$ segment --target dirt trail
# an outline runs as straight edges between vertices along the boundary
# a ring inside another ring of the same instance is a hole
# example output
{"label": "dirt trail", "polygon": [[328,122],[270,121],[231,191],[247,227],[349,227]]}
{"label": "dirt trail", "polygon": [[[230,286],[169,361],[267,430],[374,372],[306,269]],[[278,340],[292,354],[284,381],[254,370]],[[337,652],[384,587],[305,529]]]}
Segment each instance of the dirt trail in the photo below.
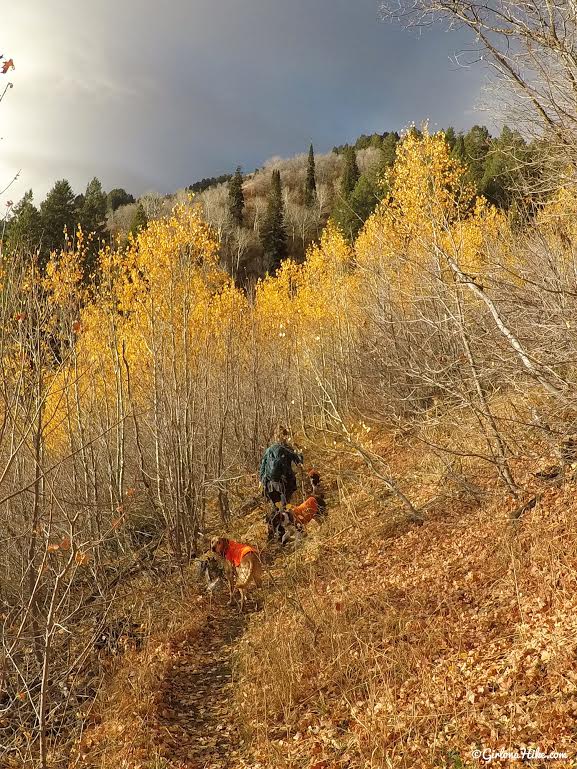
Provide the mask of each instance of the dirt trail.
{"label": "dirt trail", "polygon": [[243,746],[231,702],[232,679],[231,656],[234,644],[243,632],[244,620],[236,607],[224,606],[220,603],[213,605],[212,614],[201,633],[180,639],[175,645],[174,658],[160,687],[161,693],[157,701],[157,724],[162,743],[158,749],[171,766],[180,769],[228,769],[244,754]]}

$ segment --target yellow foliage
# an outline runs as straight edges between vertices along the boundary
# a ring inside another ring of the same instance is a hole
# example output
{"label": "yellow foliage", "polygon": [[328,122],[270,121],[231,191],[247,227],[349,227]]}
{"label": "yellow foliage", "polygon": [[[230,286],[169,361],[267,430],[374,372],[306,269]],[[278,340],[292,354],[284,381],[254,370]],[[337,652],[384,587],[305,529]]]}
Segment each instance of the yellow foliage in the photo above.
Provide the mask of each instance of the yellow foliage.
{"label": "yellow foliage", "polygon": [[574,269],[574,245],[577,241],[577,193],[574,188],[561,188],[548,202],[537,215],[536,222],[540,237],[547,245],[550,251],[557,255],[558,266],[572,273]]}
{"label": "yellow foliage", "polygon": [[422,137],[413,132],[408,134],[398,148],[396,162],[387,179],[390,193],[366,223],[355,244],[357,264],[366,275],[370,291],[376,278],[384,279],[398,302],[407,309],[422,292],[427,282],[439,280],[446,282],[453,280],[450,259],[467,274],[484,275],[489,263],[486,252],[487,240],[494,237],[507,226],[506,218],[485,200],[475,195],[473,187],[466,180],[466,170],[451,154],[442,132],[431,136],[426,129]]}
{"label": "yellow foliage", "polygon": [[[67,402],[56,394],[70,377],[70,365],[75,369],[75,395],[88,411],[116,402],[120,390],[125,391],[130,375],[135,400],[141,408],[147,408],[153,391],[152,376],[154,367],[165,364],[194,367],[196,358],[209,346],[211,355],[224,352],[223,329],[241,318],[246,299],[218,264],[218,243],[196,209],[182,205],[176,207],[169,218],[153,222],[124,248],[104,248],[99,255],[101,282],[93,301],[85,302],[79,318],[73,321],[71,345],[73,354],[68,367],[59,373],[47,410],[53,429],[51,440],[52,449],[66,446],[65,434],[55,426],[65,427]],[[46,282],[56,305],[62,306],[80,292],[79,255],[66,252],[51,261]]]}
{"label": "yellow foliage", "polygon": [[81,231],[79,231],[80,246],[76,249],[67,249],[58,254],[53,253],[46,267],[46,276],[43,282],[44,287],[48,292],[52,306],[61,309],[77,307],[84,297],[84,292],[82,288],[82,280],[83,276],[82,267],[83,252]]}
{"label": "yellow foliage", "polygon": [[111,407],[119,397],[125,398],[129,384],[133,408],[150,410],[158,369],[172,370],[175,383],[199,376],[220,378],[223,367],[233,355],[238,366],[248,366],[253,349],[258,351],[260,363],[274,370],[280,359],[292,370],[299,366],[300,376],[317,377],[329,357],[346,363],[347,345],[353,346],[362,329],[364,300],[386,290],[389,300],[407,312],[429,281],[452,281],[445,255],[452,257],[466,273],[482,274],[487,270],[486,242],[504,227],[504,217],[473,193],[462,166],[452,157],[442,134],[425,135],[408,134],[398,149],[396,162],[387,179],[390,195],[367,222],[353,248],[332,223],[325,230],[319,242],[311,246],[302,265],[287,259],[275,274],[258,282],[252,302],[219,265],[219,244],[197,208],[181,204],[168,218],[152,222],[125,246],[103,248],[99,256],[101,281],[91,302],[83,294],[79,252],[66,251],[50,262],[46,283],[54,306],[67,317],[74,375],[68,370],[57,375],[47,411],[53,446],[68,447],[67,399],[57,395],[74,379],[74,395],[87,410]]}
{"label": "yellow foliage", "polygon": [[467,215],[474,201],[475,195],[472,185],[465,180],[466,170],[452,155],[442,132],[432,135],[425,129],[422,138],[410,131],[397,149],[396,161],[387,179],[393,200],[385,207],[397,226],[408,236],[431,237],[438,228],[445,227]]}
{"label": "yellow foliage", "polygon": [[[311,246],[303,263],[286,260],[275,274],[258,282],[253,299],[236,286],[219,263],[219,243],[195,206],[179,205],[168,218],[153,222],[123,246],[104,248],[99,255],[100,281],[91,300],[83,293],[79,256],[68,250],[50,262],[46,284],[54,304],[65,317],[72,358],[53,384],[46,415],[53,450],[70,449],[70,398],[81,402],[81,410],[111,413],[121,399],[126,414],[128,397],[132,408],[150,414],[160,371],[173,382],[174,397],[179,397],[178,383],[195,381],[198,388],[222,381],[232,362],[243,380],[267,372],[280,382],[283,393],[288,393],[287,375],[316,385],[328,362],[345,379],[347,364],[362,336],[368,307],[377,308],[386,304],[406,317],[417,311],[420,298],[437,295],[439,285],[454,285],[451,262],[467,273],[488,281],[497,269],[489,257],[488,244],[508,230],[505,217],[475,193],[465,178],[465,169],[452,157],[443,134],[408,134],[397,150],[397,160],[386,181],[390,193],[366,223],[353,247],[333,224],[327,226],[319,242]],[[61,395],[72,381],[74,394]]]}
{"label": "yellow foliage", "polygon": [[285,355],[295,354],[296,366],[306,361],[314,375],[323,364],[320,349],[329,350],[335,345],[343,345],[343,326],[351,309],[351,303],[359,287],[359,275],[354,269],[354,251],[335,225],[329,224],[323,233],[320,243],[309,247],[306,260],[301,266],[289,260],[285,261],[274,277],[268,277],[258,284],[255,306],[255,315],[262,337],[267,338],[266,330],[270,328],[268,342],[269,351],[274,354],[280,343]]}

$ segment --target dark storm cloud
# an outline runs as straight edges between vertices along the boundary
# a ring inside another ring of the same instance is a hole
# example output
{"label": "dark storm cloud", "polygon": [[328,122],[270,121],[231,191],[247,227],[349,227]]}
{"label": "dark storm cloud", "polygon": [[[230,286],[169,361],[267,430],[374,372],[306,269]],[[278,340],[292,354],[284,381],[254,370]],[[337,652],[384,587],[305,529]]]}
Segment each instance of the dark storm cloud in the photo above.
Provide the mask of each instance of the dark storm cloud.
{"label": "dark storm cloud", "polygon": [[428,30],[420,37],[378,20],[378,0],[166,0],[162,3],[145,0],[103,1],[91,4],[60,0],[28,0],[4,12],[2,51],[13,57],[18,68],[11,76],[15,86],[1,105],[0,183],[21,167],[21,180],[9,193],[16,197],[31,186],[40,198],[55,179],[66,177],[78,191],[96,174],[107,188],[124,186],[137,194],[151,188],[169,192],[205,176],[227,172],[239,164],[249,171],[272,155],[288,155],[305,150],[312,139],[320,152],[363,133],[397,129],[429,117],[432,125],[466,127],[483,118],[473,112],[482,80],[481,71],[458,69],[448,58],[463,42],[444,30]]}

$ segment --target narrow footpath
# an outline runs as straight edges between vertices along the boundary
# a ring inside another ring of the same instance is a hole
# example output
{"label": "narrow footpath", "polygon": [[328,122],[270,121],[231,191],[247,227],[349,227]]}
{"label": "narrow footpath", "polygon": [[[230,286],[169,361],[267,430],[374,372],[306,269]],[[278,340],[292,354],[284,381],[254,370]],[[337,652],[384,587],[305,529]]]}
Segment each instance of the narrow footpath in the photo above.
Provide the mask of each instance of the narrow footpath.
{"label": "narrow footpath", "polygon": [[244,754],[244,745],[237,725],[231,697],[233,683],[231,661],[233,646],[242,633],[244,621],[236,606],[223,606],[224,600],[219,597],[219,604],[214,603],[211,617],[202,631],[175,643],[174,657],[159,688],[156,712],[156,730],[161,742],[157,750],[170,767],[178,769],[225,769],[234,765]]}

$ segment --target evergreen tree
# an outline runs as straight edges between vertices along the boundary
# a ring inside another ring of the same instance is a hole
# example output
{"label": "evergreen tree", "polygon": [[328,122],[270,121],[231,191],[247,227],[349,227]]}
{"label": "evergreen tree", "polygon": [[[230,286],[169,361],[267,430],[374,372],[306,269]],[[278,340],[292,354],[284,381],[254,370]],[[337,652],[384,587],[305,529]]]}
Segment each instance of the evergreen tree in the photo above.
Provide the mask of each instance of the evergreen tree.
{"label": "evergreen tree", "polygon": [[356,184],[354,189],[347,199],[339,201],[333,213],[333,219],[343,233],[352,241],[357,235],[364,223],[373,212],[384,195],[385,187],[382,177],[384,165],[379,165],[366,174],[362,174]]}
{"label": "evergreen tree", "polygon": [[138,202],[129,232],[135,237],[136,237],[141,230],[147,226],[148,220],[143,204]]}
{"label": "evergreen tree", "polygon": [[480,193],[496,206],[503,208],[508,208],[514,205],[518,209],[517,198],[522,197],[525,178],[528,169],[534,168],[538,165],[531,159],[528,146],[520,133],[504,126],[499,137],[492,141],[484,165],[484,172],[479,187]]}
{"label": "evergreen tree", "polygon": [[134,197],[122,188],[115,188],[108,193],[106,197],[107,205],[107,209],[114,212],[120,207],[126,205],[134,203],[135,201]]}
{"label": "evergreen tree", "polygon": [[344,165],[343,174],[341,180],[341,191],[342,197],[346,199],[353,191],[360,175],[356,160],[356,153],[353,147],[347,147],[344,153]]}
{"label": "evergreen tree", "polygon": [[355,217],[352,228],[352,236],[356,236],[364,223],[374,211],[377,206],[383,197],[385,185],[377,168],[372,173],[361,175],[350,197],[350,201],[351,207],[355,214]]}
{"label": "evergreen tree", "polygon": [[245,204],[243,190],[243,179],[240,167],[237,167],[236,171],[229,183],[229,208],[231,216],[234,222],[238,227],[242,227],[243,221],[243,214]]}
{"label": "evergreen tree", "polygon": [[332,216],[334,220],[338,225],[343,233],[351,239],[358,230],[357,222],[358,216],[351,202],[351,197],[360,178],[359,171],[356,160],[356,153],[354,148],[347,146],[344,151],[344,165],[341,183],[340,194],[337,199]]}
{"label": "evergreen tree", "polygon": [[65,229],[69,238],[74,238],[76,220],[75,197],[68,180],[61,180],[56,182],[45,198],[40,207],[42,230],[42,247],[43,263],[47,261],[50,252],[59,250],[65,246]]}
{"label": "evergreen tree", "polygon": [[383,138],[382,149],[384,157],[384,163],[385,167],[392,167],[395,161],[397,145],[400,139],[399,135],[395,132],[390,132]]}
{"label": "evergreen tree", "polygon": [[[226,183],[228,183],[232,178],[232,174],[225,174],[215,177],[207,177],[188,186],[187,190],[196,194],[200,193],[211,187]],[[257,173],[258,169],[254,172]]]}
{"label": "evergreen tree", "polygon": [[313,205],[316,199],[316,175],[314,149],[312,143],[310,145],[308,159],[307,172],[305,184],[305,192],[304,199],[305,205],[309,206],[309,207]]}
{"label": "evergreen tree", "polygon": [[13,208],[13,216],[8,225],[7,242],[9,250],[20,250],[27,254],[31,254],[37,251],[40,246],[42,234],[42,226],[40,213],[33,203],[33,193],[30,189],[25,194],[22,200]]}
{"label": "evergreen tree", "polygon": [[454,128],[450,126],[444,131],[445,139],[451,151],[454,149],[457,139],[456,133]]}
{"label": "evergreen tree", "polygon": [[459,133],[456,139],[452,152],[453,156],[462,163],[466,166],[466,152],[464,138],[462,133]]}
{"label": "evergreen tree", "polygon": [[276,271],[287,255],[286,232],[284,222],[284,211],[280,171],[276,170],[272,172],[271,187],[269,193],[267,210],[261,233],[261,238],[266,268],[272,273]]}
{"label": "evergreen tree", "polygon": [[100,182],[97,178],[93,178],[87,187],[82,203],[79,214],[79,222],[85,235],[93,234],[95,241],[99,242],[105,237],[106,231],[105,220],[106,222],[107,199]]}
{"label": "evergreen tree", "polygon": [[481,183],[484,175],[485,167],[489,152],[491,143],[491,138],[488,129],[484,126],[475,125],[464,135],[465,162],[468,168],[468,177],[473,183],[479,192],[481,189]]}
{"label": "evergreen tree", "polygon": [[78,215],[78,221],[83,232],[86,249],[86,261],[84,265],[84,273],[86,278],[93,274],[96,264],[96,258],[101,245],[106,236],[106,220],[107,200],[100,181],[94,177],[87,186]]}

